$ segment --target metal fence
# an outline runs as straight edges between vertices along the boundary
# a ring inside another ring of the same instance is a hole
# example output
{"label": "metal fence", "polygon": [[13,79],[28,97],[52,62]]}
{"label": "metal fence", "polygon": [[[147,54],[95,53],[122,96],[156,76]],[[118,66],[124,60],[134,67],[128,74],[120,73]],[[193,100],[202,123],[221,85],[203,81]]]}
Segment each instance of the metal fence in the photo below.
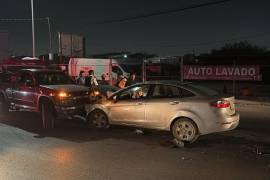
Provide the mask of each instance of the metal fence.
{"label": "metal fence", "polygon": [[[208,79],[201,80],[187,79],[184,70],[187,65],[182,65],[184,64],[179,58],[179,61],[175,63],[155,63],[144,61],[140,63],[132,63],[124,62],[114,63],[111,59],[108,63],[100,62],[91,63],[83,64],[76,64],[72,69],[71,65],[60,65],[65,69],[69,71],[69,75],[75,79],[79,74],[80,70],[84,72],[83,76],[87,76],[89,70],[94,70],[96,78],[100,81],[102,76],[105,76],[105,80],[112,85],[116,84],[118,75],[121,74],[129,79],[130,73],[135,73],[137,76],[137,81],[163,80],[167,80],[190,81],[198,83],[218,90],[224,93],[231,94],[237,96],[270,96],[270,85],[268,86],[264,84],[260,81],[243,81],[228,77],[226,80],[206,80]],[[232,64],[227,66],[233,66]]]}

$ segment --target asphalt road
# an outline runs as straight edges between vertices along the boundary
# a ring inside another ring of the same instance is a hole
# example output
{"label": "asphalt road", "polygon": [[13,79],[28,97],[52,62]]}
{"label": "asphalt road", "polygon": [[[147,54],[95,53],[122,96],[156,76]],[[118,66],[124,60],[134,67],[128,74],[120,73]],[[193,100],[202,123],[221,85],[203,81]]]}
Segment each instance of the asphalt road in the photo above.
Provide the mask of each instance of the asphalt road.
{"label": "asphalt road", "polygon": [[150,132],[144,135],[139,135],[134,133],[134,129],[122,127],[113,127],[105,131],[101,131],[87,128],[82,122],[69,120],[63,121],[57,124],[57,128],[50,132],[43,132],[40,128],[39,116],[29,113],[14,113],[7,116],[0,115],[0,180],[32,180],[37,179],[52,180],[109,179],[121,180],[134,179],[160,180],[181,179],[220,179],[270,180],[270,107],[240,107],[241,121],[240,125],[237,129],[230,132],[207,135],[199,138],[195,143],[183,148],[177,148],[172,143],[170,134],[162,132]]}

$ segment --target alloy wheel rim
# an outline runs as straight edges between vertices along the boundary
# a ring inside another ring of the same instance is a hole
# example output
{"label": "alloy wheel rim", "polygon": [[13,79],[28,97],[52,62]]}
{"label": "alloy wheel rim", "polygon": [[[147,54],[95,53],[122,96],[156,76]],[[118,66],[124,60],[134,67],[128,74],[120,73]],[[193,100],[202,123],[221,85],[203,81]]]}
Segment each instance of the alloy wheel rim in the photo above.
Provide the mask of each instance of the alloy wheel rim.
{"label": "alloy wheel rim", "polygon": [[196,130],[194,126],[191,122],[185,121],[180,121],[178,122],[177,122],[175,130],[175,134],[179,140],[184,141],[188,141],[188,142],[193,140],[195,138],[196,134]]}
{"label": "alloy wheel rim", "polygon": [[93,117],[93,122],[92,122],[94,126],[99,127],[97,128],[101,128],[105,127],[106,123],[106,118],[104,114],[102,113],[98,113],[100,112],[96,113],[93,115],[94,119]]}

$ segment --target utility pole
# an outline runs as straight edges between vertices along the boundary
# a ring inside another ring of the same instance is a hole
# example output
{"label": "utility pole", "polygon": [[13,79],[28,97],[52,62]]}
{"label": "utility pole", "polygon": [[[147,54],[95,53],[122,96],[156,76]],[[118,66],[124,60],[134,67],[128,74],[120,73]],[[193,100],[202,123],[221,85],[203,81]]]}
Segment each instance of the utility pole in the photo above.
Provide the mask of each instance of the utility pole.
{"label": "utility pole", "polygon": [[49,40],[49,60],[53,60],[52,47],[52,38],[51,29],[50,18],[49,17],[45,18],[47,19],[48,26]]}
{"label": "utility pole", "polygon": [[34,5],[33,0],[31,0],[31,5],[32,19],[32,54],[33,58],[36,57],[35,50],[35,29],[34,14]]}

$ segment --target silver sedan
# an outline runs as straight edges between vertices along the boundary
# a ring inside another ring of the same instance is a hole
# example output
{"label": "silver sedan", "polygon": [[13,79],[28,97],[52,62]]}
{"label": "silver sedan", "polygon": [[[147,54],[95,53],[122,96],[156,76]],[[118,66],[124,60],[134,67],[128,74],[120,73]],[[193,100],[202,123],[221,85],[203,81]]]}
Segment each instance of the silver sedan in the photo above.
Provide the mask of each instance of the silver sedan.
{"label": "silver sedan", "polygon": [[145,128],[169,131],[172,133],[176,140],[183,142],[194,142],[198,137],[200,135],[231,130],[237,127],[239,123],[239,114],[236,112],[234,104],[234,97],[230,97],[221,95],[216,91],[205,87],[190,83],[188,84],[182,84],[177,81],[161,81],[157,82],[153,82],[139,83],[116,92],[106,99],[95,104],[86,106],[88,124],[100,128],[105,128],[112,124],[132,126],[140,128]]}

